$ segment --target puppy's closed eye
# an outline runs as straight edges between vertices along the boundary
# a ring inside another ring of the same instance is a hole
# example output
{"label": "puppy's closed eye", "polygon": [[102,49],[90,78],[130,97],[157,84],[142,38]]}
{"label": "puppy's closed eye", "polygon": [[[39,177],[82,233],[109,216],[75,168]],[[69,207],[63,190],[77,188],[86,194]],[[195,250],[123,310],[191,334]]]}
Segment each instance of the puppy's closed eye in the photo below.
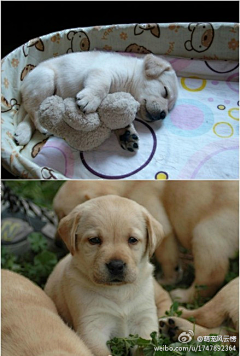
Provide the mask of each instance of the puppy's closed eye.
{"label": "puppy's closed eye", "polygon": [[164,98],[167,98],[168,96],[168,91],[166,87],[164,86],[165,91]]}

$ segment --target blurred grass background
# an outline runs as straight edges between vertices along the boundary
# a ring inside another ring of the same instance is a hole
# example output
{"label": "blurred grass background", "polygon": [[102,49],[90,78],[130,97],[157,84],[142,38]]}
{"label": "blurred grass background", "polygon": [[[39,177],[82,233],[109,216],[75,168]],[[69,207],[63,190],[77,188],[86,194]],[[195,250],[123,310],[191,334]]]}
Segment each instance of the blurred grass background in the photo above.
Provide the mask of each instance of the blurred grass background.
{"label": "blurred grass background", "polygon": [[[49,275],[57,263],[67,252],[64,248],[60,248],[55,245],[54,240],[48,238],[40,232],[36,230],[25,237],[25,253],[14,253],[11,248],[11,246],[2,245],[1,252],[1,268],[7,269],[23,275],[31,280],[43,288]],[[65,181],[3,181],[2,189],[4,194],[4,187],[8,187],[17,197],[29,200],[36,205],[49,211],[52,211],[52,205],[53,199],[58,190]],[[31,222],[26,217],[24,212],[22,219]],[[20,243],[18,248],[16,245],[16,251],[20,251]],[[13,211],[12,213],[12,217],[17,217]]]}
{"label": "blurred grass background", "polygon": [[20,197],[29,199],[37,205],[51,209],[52,207],[52,202],[54,197],[58,190],[65,181],[4,181],[4,184],[10,188],[14,193]]}

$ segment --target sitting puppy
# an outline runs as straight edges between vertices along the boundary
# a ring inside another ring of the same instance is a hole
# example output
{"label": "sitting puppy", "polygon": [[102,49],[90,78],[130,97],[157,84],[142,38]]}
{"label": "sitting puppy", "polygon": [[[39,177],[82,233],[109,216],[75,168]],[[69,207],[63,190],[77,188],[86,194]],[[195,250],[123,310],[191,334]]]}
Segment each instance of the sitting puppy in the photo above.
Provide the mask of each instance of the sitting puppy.
{"label": "sitting puppy", "polygon": [[[239,247],[239,181],[117,181],[67,181],[60,189],[54,199],[54,209],[59,219],[65,216],[77,205],[89,199],[106,194],[116,194],[135,201],[145,207],[155,219],[162,224],[165,236],[161,244],[155,251],[155,259],[161,263],[163,274],[160,284],[172,284],[178,282],[181,276],[181,267],[179,251],[179,244],[191,252],[194,258],[195,278],[191,286],[186,289],[177,288],[171,292],[172,298],[180,302],[193,302],[196,296],[210,297],[221,287],[229,267],[229,259],[235,257]],[[207,289],[198,289],[198,285],[204,285]]]}
{"label": "sitting puppy", "polygon": [[[71,97],[76,98],[76,103],[84,113],[95,112],[107,94],[117,92],[128,92],[141,104],[137,116],[145,121],[154,121],[166,118],[169,110],[173,107],[177,97],[177,78],[175,73],[170,64],[166,61],[150,54],[143,58],[139,58],[112,53],[94,51],[92,52],[82,52],[63,55],[40,63],[35,69],[30,72],[24,80],[21,89],[23,105],[28,114],[18,126],[15,133],[15,141],[22,146],[28,143],[35,128],[41,132],[46,133],[39,123],[38,112],[40,105],[46,98],[55,94],[63,98]],[[138,139],[134,126],[132,124],[124,130],[128,131],[126,137],[126,141],[130,141],[134,144]],[[116,131],[117,136],[125,134],[121,131]],[[20,115],[23,116],[22,110]]]}
{"label": "sitting puppy", "polygon": [[1,275],[2,289],[1,287],[2,300],[1,311],[2,315],[1,322],[1,354],[4,356],[94,356],[79,338],[61,319],[58,314],[55,306],[51,299],[45,294],[43,290],[26,278],[16,273],[6,270],[2,270]]}
{"label": "sitting puppy", "polygon": [[[149,262],[149,258],[164,236],[161,224],[154,219],[145,208],[135,202],[128,199],[112,195],[96,198],[79,205],[68,215],[60,221],[58,231],[71,253],[59,262],[48,279],[45,290],[55,303],[59,313],[66,322],[73,327],[76,332],[96,356],[108,356],[110,352],[106,344],[108,340],[114,337],[126,337],[130,334],[138,334],[142,337],[149,339],[151,332],[158,331],[157,309],[154,298],[154,280],[152,275],[153,267]],[[158,302],[161,306],[162,299]]]}

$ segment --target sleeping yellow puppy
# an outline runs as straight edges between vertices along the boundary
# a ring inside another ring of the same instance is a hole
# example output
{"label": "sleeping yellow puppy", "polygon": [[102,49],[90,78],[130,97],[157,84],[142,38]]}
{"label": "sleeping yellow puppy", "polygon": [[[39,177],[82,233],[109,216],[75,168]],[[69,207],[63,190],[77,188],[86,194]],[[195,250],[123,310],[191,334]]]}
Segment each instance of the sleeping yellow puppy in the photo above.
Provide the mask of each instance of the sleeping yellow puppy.
{"label": "sleeping yellow puppy", "polygon": [[[72,53],[49,59],[41,63],[26,76],[21,87],[21,91],[23,102],[23,107],[29,115],[22,114],[23,119],[16,128],[15,137],[16,142],[22,145],[27,144],[31,138],[35,128],[44,133],[47,131],[39,123],[39,108],[44,99],[55,94],[64,99],[69,97],[76,98],[76,105],[85,113],[95,112],[98,108],[102,101],[109,93],[124,92],[130,93],[136,101],[140,102],[140,107],[137,113],[137,117],[146,121],[150,121],[163,120],[174,105],[177,99],[178,86],[176,74],[170,64],[170,63],[159,57],[149,54],[142,58],[138,58],[130,56],[125,56],[113,52],[87,51],[85,52]],[[133,124],[124,129],[130,132],[128,140],[136,140],[137,133]],[[117,137],[119,134],[118,129],[116,131]]]}

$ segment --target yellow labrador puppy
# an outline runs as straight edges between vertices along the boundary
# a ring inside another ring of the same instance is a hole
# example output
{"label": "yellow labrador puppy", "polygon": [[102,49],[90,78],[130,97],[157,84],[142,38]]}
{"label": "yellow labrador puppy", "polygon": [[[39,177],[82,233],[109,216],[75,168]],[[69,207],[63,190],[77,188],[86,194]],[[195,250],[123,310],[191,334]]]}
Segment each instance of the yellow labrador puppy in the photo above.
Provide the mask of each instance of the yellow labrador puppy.
{"label": "yellow labrador puppy", "polygon": [[[222,285],[229,268],[229,258],[236,258],[239,247],[239,183],[236,181],[181,181],[183,182],[172,181],[167,188],[163,199],[166,212],[170,222],[174,229],[175,235],[182,246],[191,251],[194,259],[195,279],[189,288],[185,289],[176,289],[171,292],[172,298],[182,302],[193,302],[197,293],[204,297],[212,296]],[[159,259],[164,259],[162,251],[158,249]],[[207,288],[198,291],[197,286],[205,285]],[[169,249],[166,257],[171,253]]]}
{"label": "yellow labrador puppy", "polygon": [[[28,114],[22,122],[18,126],[16,130],[15,137],[16,142],[22,145],[28,143],[35,127],[41,132],[46,133],[39,123],[38,112],[39,107],[43,100],[48,97],[55,94],[63,98],[72,97],[76,98],[76,103],[84,113],[95,112],[107,94],[117,92],[128,92],[140,103],[140,107],[137,116],[142,119],[148,121],[154,121],[164,119],[173,106],[177,98],[177,78],[175,73],[170,64],[166,61],[151,54],[146,55],[143,59],[130,56],[125,56],[115,53],[92,51],[67,54],[40,63],[35,69],[30,72],[24,80],[21,89],[24,108]],[[138,137],[133,125],[131,125],[124,130],[117,131],[117,135],[123,136],[122,143],[125,148],[133,148],[138,146],[133,144],[138,141]],[[130,135],[124,135],[124,131],[130,131]]]}
{"label": "yellow labrador puppy", "polygon": [[2,356],[94,356],[91,352],[74,332],[63,322],[58,314],[55,306],[51,299],[41,289],[26,278],[13,272],[6,270],[1,270],[1,290],[2,300],[1,311],[2,315],[1,320],[1,351]]}
{"label": "yellow labrador puppy", "polygon": [[[61,260],[48,279],[45,290],[55,303],[59,313],[66,322],[71,325],[80,337],[96,356],[109,356],[109,351],[106,342],[113,337],[125,337],[131,334],[138,334],[144,338],[149,338],[152,331],[158,331],[158,325],[157,310],[154,298],[154,280],[152,275],[153,267],[149,262],[149,258],[163,238],[162,226],[149,213],[146,209],[135,202],[125,198],[111,195],[90,200],[78,206],[68,215],[59,222],[59,233],[65,242],[71,253]],[[166,295],[160,293],[160,300],[159,304],[164,308]]]}
{"label": "yellow labrador puppy", "polygon": [[[178,337],[181,339],[180,333],[185,337],[190,337],[194,336],[195,340],[199,336],[203,337],[212,334],[217,334],[223,337],[218,339],[224,343],[231,344],[238,346],[239,324],[239,278],[237,277],[226,285],[208,302],[200,308],[193,310],[188,310],[182,307],[182,313],[181,317],[160,318],[159,323],[161,333],[166,334],[174,341],[176,341]],[[183,320],[194,316],[195,322],[194,324],[187,320]],[[158,296],[162,299],[161,292]]]}
{"label": "yellow labrador puppy", "polygon": [[[144,206],[151,214],[157,220],[162,224],[165,236],[161,244],[155,251],[155,256],[161,264],[163,272],[163,278],[159,281],[163,284],[171,284],[177,282],[181,277],[181,265],[179,253],[179,244],[192,252],[194,258],[195,280],[188,289],[177,289],[171,292],[172,297],[181,302],[192,302],[198,292],[204,297],[213,295],[223,283],[229,264],[229,258],[234,258],[239,247],[239,189],[237,181],[121,181],[68,181],[61,187],[54,200],[54,208],[60,220],[66,215],[78,204],[95,197],[110,194],[116,194],[133,200]],[[205,285],[207,288],[197,292],[196,285]]]}

